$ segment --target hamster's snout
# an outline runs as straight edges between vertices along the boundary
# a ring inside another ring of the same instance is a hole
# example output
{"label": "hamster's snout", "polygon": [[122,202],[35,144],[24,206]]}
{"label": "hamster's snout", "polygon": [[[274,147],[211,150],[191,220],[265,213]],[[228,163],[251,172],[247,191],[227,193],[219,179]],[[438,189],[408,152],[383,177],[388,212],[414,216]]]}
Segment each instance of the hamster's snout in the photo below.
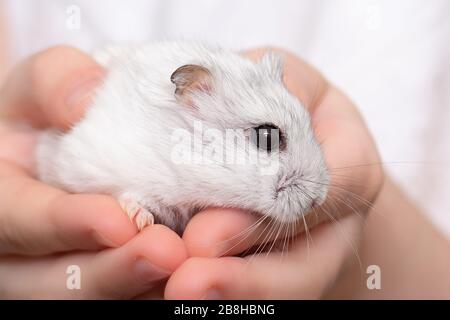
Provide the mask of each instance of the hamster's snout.
{"label": "hamster's snout", "polygon": [[306,202],[310,203],[311,208],[312,207],[319,206],[323,201],[322,197],[320,197],[320,194],[314,195],[316,194],[311,194],[303,184],[297,183],[291,183],[291,184],[280,186],[282,187],[277,188],[275,195],[275,198],[278,199],[281,192],[282,193],[287,193],[291,194],[295,193],[299,193],[304,195]]}
{"label": "hamster's snout", "polygon": [[325,201],[328,189],[328,183],[323,183],[308,179],[301,175],[292,174],[292,175],[280,179],[276,186],[274,194],[274,206],[276,209],[272,212],[277,212],[278,219],[280,216],[288,220],[296,219],[305,215],[312,209],[321,205]]}

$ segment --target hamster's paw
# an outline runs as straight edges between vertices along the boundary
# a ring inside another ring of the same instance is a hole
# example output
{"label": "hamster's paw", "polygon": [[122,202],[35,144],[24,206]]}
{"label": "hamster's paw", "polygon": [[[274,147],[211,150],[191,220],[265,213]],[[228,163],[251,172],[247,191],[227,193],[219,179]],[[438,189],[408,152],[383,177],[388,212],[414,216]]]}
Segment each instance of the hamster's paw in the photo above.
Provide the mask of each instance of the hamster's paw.
{"label": "hamster's paw", "polygon": [[138,230],[142,230],[143,229],[147,226],[155,224],[154,223],[154,216],[151,212],[144,208],[140,208],[140,209],[135,218],[135,222],[138,228]]}
{"label": "hamster's paw", "polygon": [[131,221],[135,222],[140,232],[143,229],[147,226],[154,224],[154,217],[152,213],[144,207],[139,204],[139,202],[129,195],[124,195],[119,198],[119,202],[123,210],[127,214]]}

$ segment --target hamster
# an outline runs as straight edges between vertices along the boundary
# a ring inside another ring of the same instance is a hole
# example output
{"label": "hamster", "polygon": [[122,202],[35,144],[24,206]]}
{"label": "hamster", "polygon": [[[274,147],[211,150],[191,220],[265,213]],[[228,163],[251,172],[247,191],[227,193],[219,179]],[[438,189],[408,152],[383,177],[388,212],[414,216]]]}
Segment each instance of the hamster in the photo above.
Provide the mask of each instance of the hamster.
{"label": "hamster", "polygon": [[315,206],[323,203],[328,192],[329,175],[321,148],[314,135],[308,111],[296,97],[289,93],[283,83],[283,63],[282,56],[269,52],[256,63],[232,51],[202,43],[173,41],[126,47],[113,47],[97,54],[96,59],[107,68],[107,75],[84,118],[65,133],[52,130],[45,131],[39,141],[36,154],[38,176],[43,181],[74,193],[99,193],[111,195],[118,200],[124,210],[140,229],[152,223],[163,223],[181,234],[192,215],[207,206],[239,208],[283,222],[291,222],[302,218]]}

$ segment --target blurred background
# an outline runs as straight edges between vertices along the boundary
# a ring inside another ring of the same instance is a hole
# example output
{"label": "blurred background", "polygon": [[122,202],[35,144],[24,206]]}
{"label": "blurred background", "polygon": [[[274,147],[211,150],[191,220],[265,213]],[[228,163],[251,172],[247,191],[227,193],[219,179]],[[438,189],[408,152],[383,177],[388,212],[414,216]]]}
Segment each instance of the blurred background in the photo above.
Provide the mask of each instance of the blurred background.
{"label": "blurred background", "polygon": [[342,89],[358,106],[375,138],[387,171],[397,180],[416,203],[421,206],[438,227],[450,236],[450,0],[286,0],[282,1],[268,0],[241,1],[233,0],[167,0],[163,1],[127,0],[71,0],[0,0],[0,81],[13,64],[35,52],[57,44],[69,44],[88,51],[110,44],[138,43],[168,39],[191,39],[211,42],[226,47],[237,49],[269,45],[289,49],[318,68],[327,78]]}

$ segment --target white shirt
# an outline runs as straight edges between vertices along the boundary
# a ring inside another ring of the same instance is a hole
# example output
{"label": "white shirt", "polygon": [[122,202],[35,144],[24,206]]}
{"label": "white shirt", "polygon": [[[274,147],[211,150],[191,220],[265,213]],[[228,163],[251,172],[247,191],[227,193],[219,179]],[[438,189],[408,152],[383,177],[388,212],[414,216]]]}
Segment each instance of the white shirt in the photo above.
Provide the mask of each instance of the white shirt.
{"label": "white shirt", "polygon": [[[358,106],[375,138],[388,171],[417,203],[424,208],[436,224],[450,236],[450,2],[445,0],[424,1],[420,0],[320,0],[266,0],[248,1],[226,0],[174,0],[160,1],[130,0],[79,0],[67,1],[45,0],[6,0],[13,41],[13,57],[17,60],[51,45],[65,43],[87,50],[113,43],[125,43],[184,38],[210,41],[226,47],[239,49],[256,46],[271,45],[285,47],[313,64],[346,93]],[[78,29],[77,12],[80,16]]]}

